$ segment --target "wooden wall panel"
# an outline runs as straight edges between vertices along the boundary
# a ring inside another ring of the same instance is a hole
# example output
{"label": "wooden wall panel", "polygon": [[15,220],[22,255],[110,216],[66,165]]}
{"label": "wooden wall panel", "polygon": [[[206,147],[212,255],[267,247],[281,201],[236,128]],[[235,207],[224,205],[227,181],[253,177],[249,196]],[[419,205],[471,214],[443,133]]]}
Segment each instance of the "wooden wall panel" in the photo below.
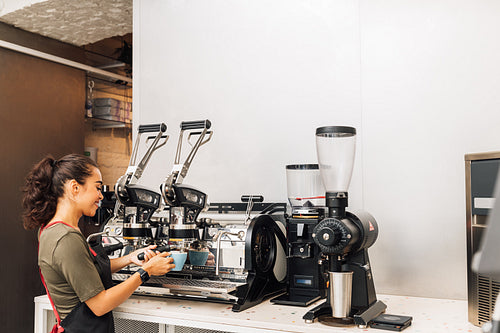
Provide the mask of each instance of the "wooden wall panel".
{"label": "wooden wall panel", "polygon": [[0,326],[4,332],[31,332],[34,327],[34,297],[45,293],[39,277],[37,262],[37,247],[36,232],[23,230],[21,218],[21,189],[25,177],[32,165],[49,153],[57,158],[69,153],[83,153],[84,129],[85,72],[15,52],[0,48],[0,171],[2,187],[0,191],[0,228],[0,248],[4,258],[0,276],[0,283],[2,289],[0,300]]}

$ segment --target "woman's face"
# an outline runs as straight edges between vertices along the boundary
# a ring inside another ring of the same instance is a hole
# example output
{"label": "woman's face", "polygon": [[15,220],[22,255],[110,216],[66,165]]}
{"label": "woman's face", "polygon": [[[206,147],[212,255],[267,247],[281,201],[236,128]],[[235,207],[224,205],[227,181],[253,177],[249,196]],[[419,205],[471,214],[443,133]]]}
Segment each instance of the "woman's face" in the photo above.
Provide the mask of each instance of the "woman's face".
{"label": "woman's face", "polygon": [[85,184],[81,185],[82,187],[79,194],[78,202],[83,214],[87,216],[94,216],[99,206],[100,200],[104,199],[101,190],[102,192],[102,177],[100,172],[98,168],[92,167],[92,173],[86,180]]}

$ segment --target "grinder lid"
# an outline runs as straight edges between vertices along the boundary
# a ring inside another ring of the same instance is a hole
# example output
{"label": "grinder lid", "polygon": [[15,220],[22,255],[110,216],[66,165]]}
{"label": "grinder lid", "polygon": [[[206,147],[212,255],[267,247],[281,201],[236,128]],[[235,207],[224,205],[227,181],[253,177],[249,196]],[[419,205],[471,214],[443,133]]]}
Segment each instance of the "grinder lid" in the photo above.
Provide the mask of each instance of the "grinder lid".
{"label": "grinder lid", "polygon": [[317,164],[294,164],[290,165],[286,165],[286,169],[289,170],[315,170],[319,169],[319,165]]}
{"label": "grinder lid", "polygon": [[349,136],[356,135],[356,130],[354,127],[344,126],[323,126],[325,127],[320,127],[316,129],[316,135],[329,134],[342,134],[345,136]]}

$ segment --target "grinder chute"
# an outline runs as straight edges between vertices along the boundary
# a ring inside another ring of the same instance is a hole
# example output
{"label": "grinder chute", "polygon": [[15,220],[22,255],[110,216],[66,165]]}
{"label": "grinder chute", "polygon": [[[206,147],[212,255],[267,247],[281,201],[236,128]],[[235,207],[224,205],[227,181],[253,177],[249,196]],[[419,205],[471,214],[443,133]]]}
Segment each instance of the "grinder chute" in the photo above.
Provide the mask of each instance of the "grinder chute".
{"label": "grinder chute", "polygon": [[326,191],[325,200],[327,212],[326,217],[317,223],[311,233],[315,243],[323,254],[327,257],[329,282],[326,302],[310,310],[304,317],[307,323],[319,317],[319,321],[331,326],[355,324],[361,327],[366,327],[370,320],[385,311],[386,305],[380,301],[377,301],[367,249],[374,243],[378,235],[378,226],[374,218],[366,212],[355,213],[345,212],[348,204],[348,189],[351,179],[354,163],[356,140],[356,129],[352,127],[338,126],[317,127],[316,134],[316,143],[320,174]]}

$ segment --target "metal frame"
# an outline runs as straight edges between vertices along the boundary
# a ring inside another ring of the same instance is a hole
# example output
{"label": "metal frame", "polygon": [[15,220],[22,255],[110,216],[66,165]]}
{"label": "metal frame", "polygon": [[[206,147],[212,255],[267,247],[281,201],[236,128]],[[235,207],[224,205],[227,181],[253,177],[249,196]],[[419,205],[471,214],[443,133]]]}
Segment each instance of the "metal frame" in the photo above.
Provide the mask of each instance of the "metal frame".
{"label": "metal frame", "polygon": [[83,64],[60,57],[56,56],[33,49],[12,43],[0,39],[0,47],[8,49],[40,58],[75,68],[99,75],[108,78],[125,81],[125,82],[132,83],[132,79],[128,77]]}
{"label": "metal frame", "polygon": [[[278,333],[283,331],[263,329],[247,326],[238,326],[221,323],[208,323],[201,321],[196,321],[196,318],[185,318],[185,319],[161,317],[134,313],[130,313],[117,311],[113,311],[114,319],[127,319],[160,324],[158,333],[168,333],[175,332],[175,326],[180,326],[198,329],[202,333],[208,330],[212,331],[216,330],[223,332],[252,333]],[[35,297],[35,318],[34,333],[45,333],[51,330],[55,319],[52,308],[48,300],[46,295]]]}

